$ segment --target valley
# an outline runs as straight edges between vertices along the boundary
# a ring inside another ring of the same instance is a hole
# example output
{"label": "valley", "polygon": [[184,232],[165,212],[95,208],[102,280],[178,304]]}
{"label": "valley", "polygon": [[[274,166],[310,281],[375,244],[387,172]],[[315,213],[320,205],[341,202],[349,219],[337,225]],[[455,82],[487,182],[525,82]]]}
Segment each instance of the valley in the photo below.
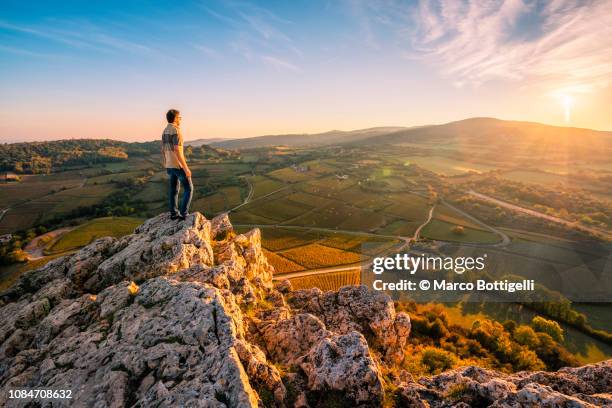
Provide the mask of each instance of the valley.
{"label": "valley", "polygon": [[[612,135],[573,129],[576,134],[593,141],[591,150],[572,144],[572,130],[488,119],[474,119],[445,125],[416,128],[381,128],[358,132],[334,133],[332,137],[276,137],[212,141],[212,146],[195,144],[186,149],[195,187],[192,208],[210,218],[227,211],[238,232],[261,228],[264,252],[275,269],[275,280],[290,279],[296,288],[318,287],[324,290],[336,290],[342,285],[360,283],[362,270],[374,257],[406,250],[454,255],[489,254],[489,272],[493,275],[536,273],[548,288],[560,280],[573,284],[577,292],[588,285],[599,285],[602,293],[611,293],[612,277],[608,260],[611,254],[612,210]],[[99,237],[128,235],[141,221],[166,211],[166,176],[154,147],[149,152],[105,162],[63,164],[39,174],[22,174],[19,181],[0,183],[0,234],[12,234],[12,243],[4,255],[19,262],[5,262],[0,271],[4,288],[24,271],[60,256],[71,253]],[[568,334],[564,345],[584,363],[612,357],[612,342],[602,341],[603,335],[593,336],[592,331],[609,332],[610,303],[585,302],[571,303],[571,309],[583,315],[589,328],[566,317],[557,319]],[[519,322],[527,309],[508,317],[503,306],[468,303],[440,306],[470,322],[479,314],[501,322],[510,318]]]}

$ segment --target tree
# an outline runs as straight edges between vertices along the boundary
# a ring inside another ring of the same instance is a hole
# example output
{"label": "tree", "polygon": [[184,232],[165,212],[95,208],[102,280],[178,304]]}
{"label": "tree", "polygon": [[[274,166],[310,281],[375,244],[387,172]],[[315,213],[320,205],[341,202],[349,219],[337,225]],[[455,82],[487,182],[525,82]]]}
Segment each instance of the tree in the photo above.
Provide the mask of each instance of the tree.
{"label": "tree", "polygon": [[456,226],[451,227],[451,232],[456,235],[464,235],[465,233],[464,227],[459,225],[454,225]]}

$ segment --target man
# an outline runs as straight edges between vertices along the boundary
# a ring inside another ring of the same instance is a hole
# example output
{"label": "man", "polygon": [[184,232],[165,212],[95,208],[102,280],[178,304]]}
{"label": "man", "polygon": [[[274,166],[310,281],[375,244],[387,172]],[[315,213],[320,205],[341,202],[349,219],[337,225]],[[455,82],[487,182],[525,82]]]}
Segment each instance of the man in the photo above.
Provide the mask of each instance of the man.
{"label": "man", "polygon": [[[164,130],[162,136],[162,162],[170,178],[169,203],[171,219],[185,220],[187,215],[192,197],[193,186],[191,179],[191,172],[186,162],[183,149],[183,138],[180,128],[181,118],[180,111],[171,108],[167,113],[166,117],[168,124]],[[179,181],[183,189],[183,196],[180,204],[180,208],[177,208]]]}

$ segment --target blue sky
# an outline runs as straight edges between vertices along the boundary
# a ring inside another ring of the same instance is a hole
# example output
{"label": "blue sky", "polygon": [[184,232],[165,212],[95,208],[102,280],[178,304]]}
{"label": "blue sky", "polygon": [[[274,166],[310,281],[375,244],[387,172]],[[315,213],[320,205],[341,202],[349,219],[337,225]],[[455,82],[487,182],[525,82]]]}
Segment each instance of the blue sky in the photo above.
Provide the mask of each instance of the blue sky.
{"label": "blue sky", "polygon": [[163,123],[163,114],[170,106],[182,109],[186,137],[235,137],[277,133],[297,133],[381,126],[440,123],[472,116],[488,116],[612,130],[612,119],[607,111],[612,104],[612,44],[612,1],[583,2],[560,0],[548,2],[513,0],[495,2],[475,1],[277,1],[255,2],[217,1],[101,1],[22,2],[4,0],[0,17],[0,134],[5,141],[35,140],[74,137],[106,137],[133,140],[155,140]]}

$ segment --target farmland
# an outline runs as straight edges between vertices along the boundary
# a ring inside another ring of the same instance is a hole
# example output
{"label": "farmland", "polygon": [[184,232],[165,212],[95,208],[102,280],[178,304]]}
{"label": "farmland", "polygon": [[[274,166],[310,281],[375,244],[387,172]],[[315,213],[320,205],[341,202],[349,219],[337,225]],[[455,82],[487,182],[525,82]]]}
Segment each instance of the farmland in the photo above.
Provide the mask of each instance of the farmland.
{"label": "farmland", "polygon": [[[575,285],[601,275],[607,279],[606,260],[609,256],[609,242],[572,226],[572,222],[609,233],[612,227],[612,168],[602,160],[586,160],[578,155],[571,167],[553,155],[517,148],[493,163],[491,146],[459,140],[441,144],[426,140],[405,143],[311,147],[289,146],[246,149],[221,157],[210,158],[196,149],[188,159],[193,169],[194,194],[191,208],[209,218],[226,211],[239,232],[258,227],[262,230],[262,246],[279,279],[287,273],[304,275],[290,278],[295,288],[318,287],[325,290],[360,281],[358,269],[334,271],[409,246],[434,254],[460,256],[480,251],[489,253],[488,266],[495,275],[538,270],[542,283],[552,283],[562,275]],[[119,236],[129,232],[142,220],[167,210],[167,177],[155,154],[131,160],[68,168],[45,175],[23,175],[21,181],[0,184],[0,211],[0,234],[15,233],[25,242],[38,234],[59,228],[73,228],[46,248],[48,254],[72,251],[103,235]],[[468,191],[490,195],[515,205],[567,220],[567,225],[550,222],[478,199]],[[575,304],[594,328],[610,331],[608,309],[588,304]],[[586,343],[575,351],[587,359],[610,350],[582,339]],[[14,276],[27,268],[25,264],[2,269],[3,276]],[[461,315],[467,325],[481,315],[463,310]],[[329,268],[331,272],[309,275],[309,271]]]}
{"label": "farmland", "polygon": [[83,224],[61,236],[59,239],[47,247],[49,254],[60,253],[77,249],[86,245],[98,238],[109,236],[114,237],[119,237],[133,233],[134,229],[140,225],[143,221],[142,219],[127,217],[109,217],[105,218],[98,218]]}
{"label": "farmland", "polygon": [[337,272],[333,272],[322,275],[307,276],[294,278],[290,279],[292,286],[295,290],[304,289],[308,289],[316,287],[324,291],[333,290],[337,290],[343,286],[350,285],[359,284],[360,280],[360,269],[355,269],[353,270],[343,271]]}

